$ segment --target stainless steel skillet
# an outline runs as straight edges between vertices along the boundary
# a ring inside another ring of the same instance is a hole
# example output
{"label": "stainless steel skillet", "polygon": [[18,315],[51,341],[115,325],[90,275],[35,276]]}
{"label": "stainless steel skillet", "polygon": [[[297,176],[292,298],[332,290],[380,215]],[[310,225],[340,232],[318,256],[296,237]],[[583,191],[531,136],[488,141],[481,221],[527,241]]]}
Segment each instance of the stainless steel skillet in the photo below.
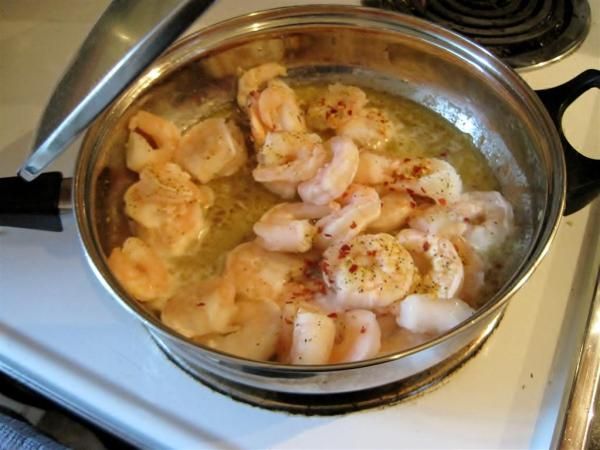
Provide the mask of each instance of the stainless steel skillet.
{"label": "stainless steel skillet", "polygon": [[[227,21],[194,34],[173,47],[127,89],[88,131],[78,159],[74,179],[74,205],[82,244],[95,274],[116,299],[143,322],[162,348],[177,362],[203,380],[218,378],[268,391],[309,394],[337,394],[375,388],[419,374],[447,360],[475,342],[481,342],[492,330],[509,300],[533,272],[550,245],[562,214],[578,210],[600,190],[599,162],[581,157],[560,134],[560,118],[565,108],[586,89],[600,86],[600,72],[588,71],[563,86],[536,94],[510,68],[476,45],[455,34],[415,18],[361,8],[324,6],[277,9]],[[521,231],[520,244],[506,268],[500,290],[469,320],[432,341],[409,350],[359,363],[301,367],[245,360],[203,348],[169,330],[125,293],[107,269],[106,260],[112,236],[118,236],[126,220],[109,195],[123,189],[128,182],[122,149],[126,119],[140,106],[160,108],[161,100],[172,95],[172,101],[180,101],[193,73],[196,97],[212,102],[234,97],[233,83],[237,66],[244,68],[276,59],[291,68],[296,77],[341,76],[353,78],[359,83],[403,95],[439,113],[476,142],[500,181],[504,195],[513,203]],[[233,61],[232,70],[223,61]]]}

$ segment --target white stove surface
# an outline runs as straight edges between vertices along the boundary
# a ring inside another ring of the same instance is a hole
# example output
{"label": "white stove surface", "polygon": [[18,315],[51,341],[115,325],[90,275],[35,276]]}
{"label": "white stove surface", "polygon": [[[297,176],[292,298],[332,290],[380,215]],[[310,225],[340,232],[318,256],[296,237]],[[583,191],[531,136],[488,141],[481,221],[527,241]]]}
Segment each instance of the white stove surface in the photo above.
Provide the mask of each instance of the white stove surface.
{"label": "white stove surface", "polygon": [[[532,278],[512,300],[503,321],[476,357],[433,390],[397,405],[342,416],[309,418],[268,411],[239,403],[205,388],[166,359],[138,322],[105,292],[86,264],[72,216],[65,216],[63,234],[0,228],[0,368],[133,443],[152,448],[384,448],[549,448],[570,386],[574,356],[585,322],[590,299],[580,288],[597,273],[598,231],[600,227],[600,204],[597,200],[593,210],[589,207],[563,220],[552,248]],[[53,87],[74,51],[108,2],[65,0],[3,0],[0,4],[0,176],[12,176],[26,156],[38,118]],[[533,88],[546,88],[565,82],[587,68],[600,68],[600,2],[592,1],[593,15],[592,31],[580,50],[562,61],[522,75]],[[569,111],[565,128],[575,147],[599,150],[600,96],[588,93]],[[242,2],[219,0],[192,28],[256,9],[298,3],[289,1]],[[71,175],[77,146],[73,147],[51,167]]]}

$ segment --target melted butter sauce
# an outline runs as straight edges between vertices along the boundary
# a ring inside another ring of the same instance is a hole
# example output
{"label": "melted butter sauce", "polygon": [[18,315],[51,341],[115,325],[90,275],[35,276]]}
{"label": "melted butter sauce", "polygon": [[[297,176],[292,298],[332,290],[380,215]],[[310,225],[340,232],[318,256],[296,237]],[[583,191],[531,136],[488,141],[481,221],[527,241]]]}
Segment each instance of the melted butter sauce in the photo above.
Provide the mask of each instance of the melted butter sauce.
{"label": "melted butter sauce", "polygon": [[179,258],[176,262],[176,268],[173,272],[179,277],[180,282],[184,284],[217,275],[221,272],[227,253],[239,244],[254,239],[252,227],[269,208],[282,201],[279,197],[266,190],[261,184],[254,181],[251,171],[257,162],[250,157],[248,163],[239,171],[235,175],[210,181],[207,185],[212,188],[215,195],[214,205],[207,212],[207,216],[210,226],[207,236],[196,254],[186,257]]}

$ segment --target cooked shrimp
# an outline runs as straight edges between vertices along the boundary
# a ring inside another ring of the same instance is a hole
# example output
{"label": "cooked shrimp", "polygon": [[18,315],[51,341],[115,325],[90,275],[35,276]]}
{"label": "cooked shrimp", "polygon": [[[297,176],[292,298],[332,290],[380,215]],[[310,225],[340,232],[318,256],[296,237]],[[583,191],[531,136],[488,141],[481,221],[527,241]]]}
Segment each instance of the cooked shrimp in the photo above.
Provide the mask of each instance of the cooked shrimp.
{"label": "cooked shrimp", "polygon": [[372,232],[387,232],[396,231],[405,225],[410,215],[416,206],[416,204],[411,195],[406,192],[398,192],[392,191],[381,196],[381,211],[379,217],[368,225],[368,230]]}
{"label": "cooked shrimp", "polygon": [[171,122],[151,113],[144,111],[138,111],[130,120],[128,126],[130,133],[127,144],[126,155],[126,164],[129,169],[138,172],[148,165],[158,163],[164,163],[172,159],[174,152],[179,145],[181,137],[179,129]]}
{"label": "cooked shrimp", "polygon": [[274,132],[268,134],[264,146],[257,152],[258,165],[253,171],[253,176],[256,181],[265,182],[283,181],[288,183],[305,181],[313,177],[326,160],[326,153],[321,143],[321,138],[317,134],[300,133]]}
{"label": "cooked shrimp", "polygon": [[372,188],[358,185],[352,185],[340,199],[342,208],[333,212],[319,220],[316,224],[318,233],[314,242],[317,247],[323,249],[332,244],[349,240],[360,233],[373,221],[380,215],[381,205],[379,197],[376,191]]}
{"label": "cooked shrimp", "polygon": [[290,362],[294,364],[307,365],[328,363],[334,343],[336,332],[334,321],[326,315],[322,313],[303,310],[299,309],[295,316],[291,349],[290,350]]}
{"label": "cooked shrimp", "polygon": [[484,253],[503,242],[512,231],[514,227],[514,222],[512,206],[499,192],[493,191],[486,192],[469,192],[462,194],[456,202],[445,206],[437,205],[417,211],[413,214],[409,221],[410,226],[419,230],[440,235],[446,237],[463,236],[477,252]]}
{"label": "cooked shrimp", "polygon": [[460,196],[462,189],[462,182],[460,177],[455,168],[447,162],[441,159],[435,158],[413,158],[404,160],[395,167],[393,187],[406,190],[410,193],[413,192],[418,195],[427,197],[443,205],[455,202]]}
{"label": "cooked shrimp", "polygon": [[210,118],[195,125],[185,134],[175,154],[175,161],[202,183],[207,183],[215,178],[229,176],[237,172],[247,159],[247,153],[242,132],[232,121],[228,121],[223,118]]}
{"label": "cooked shrimp", "polygon": [[512,205],[497,191],[488,192],[468,192],[462,195],[457,203],[451,206],[467,225],[463,236],[473,247],[477,252],[484,253],[504,242],[515,226]]}
{"label": "cooked shrimp", "polygon": [[368,359],[376,356],[380,349],[381,345],[381,332],[377,318],[373,312],[366,310],[357,309],[348,311],[341,317],[343,331],[341,342],[334,344],[329,361],[331,363],[342,363],[359,361]]}
{"label": "cooked shrimp", "polygon": [[235,303],[235,288],[231,280],[224,277],[220,277],[201,282],[179,292],[167,302],[161,314],[161,319],[163,323],[188,338],[201,336],[211,333],[224,333],[232,331],[232,320],[237,311],[237,307]]}
{"label": "cooked shrimp", "polygon": [[458,235],[450,239],[456,250],[463,264],[464,272],[464,279],[457,296],[473,307],[479,297],[485,281],[485,271],[484,262],[471,245],[463,238]]}
{"label": "cooked shrimp", "polygon": [[[289,364],[290,362],[290,350],[292,346],[294,327],[294,322],[297,312],[301,307],[310,310],[314,310],[307,302],[299,301],[292,295],[290,300],[278,301],[281,310],[280,319],[280,332],[276,352],[278,362]],[[288,297],[286,294],[290,288],[294,289],[298,286],[291,287],[290,284],[296,284],[292,282],[286,285],[286,289],[283,294],[284,299]]]}
{"label": "cooked shrimp", "polygon": [[297,187],[299,183],[298,182],[276,181],[270,182],[263,182],[261,183],[266,189],[284,199],[289,200],[293,199],[296,195]]}
{"label": "cooked shrimp", "polygon": [[241,109],[247,109],[248,98],[251,92],[258,91],[263,88],[268,81],[280,76],[285,76],[287,72],[286,68],[276,63],[266,63],[248,70],[239,78],[238,83],[237,102]]}
{"label": "cooked shrimp", "polygon": [[382,147],[392,137],[394,130],[392,123],[383,111],[373,108],[366,108],[363,111],[349,119],[337,128],[337,133],[341,136],[345,136],[352,139],[361,149],[377,149]]}
{"label": "cooked shrimp", "polygon": [[374,186],[386,183],[391,183],[394,179],[394,172],[400,161],[396,158],[364,150],[360,153],[358,169],[355,178],[355,183],[361,184],[369,186]]}
{"label": "cooked shrimp", "polygon": [[201,242],[208,230],[209,225],[205,217],[205,209],[212,205],[214,199],[214,195],[211,189],[205,186],[200,187],[195,185],[190,179],[190,175],[185,172],[174,162],[165,164],[148,166],[141,172],[139,181],[130,186],[124,197],[126,214],[136,222],[136,228],[138,235],[154,248],[160,252],[170,256],[180,256],[192,250]]}
{"label": "cooked shrimp", "polygon": [[323,277],[327,286],[335,292],[338,302],[346,308],[358,308],[371,309],[377,307],[385,307],[398,300],[407,294],[411,286],[415,267],[410,254],[399,242],[390,235],[382,233],[371,235],[366,234],[357,236],[346,242],[331,246],[323,254],[324,259],[322,263]]}
{"label": "cooked shrimp", "polygon": [[108,259],[108,264],[113,274],[127,292],[141,302],[162,302],[170,296],[173,285],[173,280],[162,260],[144,241],[136,237],[128,237],[122,246],[113,249]]}
{"label": "cooked shrimp", "polygon": [[263,300],[276,300],[283,290],[286,283],[296,276],[301,275],[305,265],[302,258],[292,255],[267,251],[254,241],[241,244],[228,253],[226,264],[226,275],[233,280],[237,294],[250,299]]}
{"label": "cooked shrimp", "polygon": [[421,278],[416,288],[416,293],[431,294],[436,297],[443,298],[451,298],[457,293],[463,283],[464,271],[461,260],[451,242],[435,235],[429,235],[420,231],[411,229],[404,229],[398,233],[397,238],[404,248],[409,251],[420,274]]}
{"label": "cooked shrimp", "polygon": [[430,206],[420,207],[412,212],[409,219],[409,227],[419,230],[429,234],[434,234],[442,237],[449,238],[463,235],[467,228],[467,224],[461,215],[449,205],[444,206],[436,204]]}
{"label": "cooked shrimp", "polygon": [[414,294],[408,296],[400,302],[397,308],[396,323],[401,327],[417,333],[442,333],[451,329],[470,317],[474,313],[473,309],[461,300],[456,298],[443,299],[427,294]]}
{"label": "cooked shrimp", "polygon": [[240,300],[237,303],[237,312],[232,320],[232,325],[236,327],[234,331],[223,335],[217,334],[206,335],[195,340],[200,343],[217,350],[248,359],[265,361],[271,359],[275,353],[280,331],[280,323],[279,319],[280,309],[275,303],[266,301]]}
{"label": "cooked shrimp", "polygon": [[357,148],[351,139],[343,137],[334,137],[326,143],[332,154],[332,159],[320,169],[314,177],[299,184],[298,188],[298,192],[303,201],[318,205],[324,205],[334,200],[343,194],[350,185],[357,171],[359,159],[359,153]]}
{"label": "cooked shrimp", "polygon": [[259,146],[263,144],[267,133],[276,131],[299,132],[305,131],[305,127],[303,114],[298,104],[294,91],[282,81],[278,80],[273,80],[268,83],[268,87],[259,93],[254,93],[250,96],[249,109],[251,132],[255,143]]}
{"label": "cooked shrimp", "polygon": [[310,221],[323,217],[331,212],[331,207],[325,205],[321,206],[304,203],[283,203],[275,206],[265,213],[252,228],[258,237],[256,242],[264,248],[271,251],[294,252],[304,252],[310,249],[317,229]]}
{"label": "cooked shrimp", "polygon": [[328,86],[328,91],[324,96],[319,98],[309,106],[307,113],[307,121],[309,126],[317,130],[336,129],[353,117],[359,114],[367,103],[367,97],[363,90],[356,87],[337,83]]}

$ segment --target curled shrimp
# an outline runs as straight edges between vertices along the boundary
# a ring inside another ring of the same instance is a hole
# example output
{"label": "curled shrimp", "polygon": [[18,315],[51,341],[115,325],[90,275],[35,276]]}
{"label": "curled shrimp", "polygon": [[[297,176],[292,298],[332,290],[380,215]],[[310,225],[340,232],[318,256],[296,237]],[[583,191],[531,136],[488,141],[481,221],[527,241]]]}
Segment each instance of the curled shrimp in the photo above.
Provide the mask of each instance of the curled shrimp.
{"label": "curled shrimp", "polygon": [[253,241],[238,245],[227,256],[225,274],[231,278],[239,295],[249,299],[262,300],[276,300],[282,292],[286,283],[295,277],[301,275],[305,266],[303,259],[289,254],[271,252],[265,249],[257,243]]}
{"label": "curled shrimp", "polygon": [[170,295],[174,284],[166,266],[157,254],[141,239],[134,237],[128,237],[122,246],[113,249],[108,259],[108,264],[113,274],[127,292],[141,302],[163,303]]}
{"label": "curled shrimp", "polygon": [[369,224],[368,229],[371,232],[389,232],[398,230],[406,224],[416,205],[411,195],[406,192],[398,191],[400,192],[392,191],[381,196],[381,211],[378,218]]}
{"label": "curled shrimp", "polygon": [[293,364],[305,365],[320,364],[326,364],[329,360],[334,343],[336,332],[335,325],[333,319],[322,313],[299,309],[295,316],[293,327],[293,332],[290,353],[290,362]]}
{"label": "curled shrimp", "polygon": [[410,218],[409,223],[412,228],[450,238],[450,237],[463,236],[478,253],[485,253],[490,249],[501,244],[514,229],[514,217],[512,207],[508,201],[497,191],[482,192],[474,191],[462,194],[457,201],[446,206],[436,205],[416,211]]}
{"label": "curled shrimp", "polygon": [[179,129],[171,122],[151,113],[144,111],[138,111],[130,120],[128,126],[130,132],[127,144],[126,153],[126,164],[129,169],[133,171],[139,172],[145,167],[151,164],[164,163],[172,159],[174,153],[179,145],[181,137]]}
{"label": "curled shrimp", "polygon": [[296,183],[307,180],[313,177],[326,160],[326,153],[321,143],[320,137],[315,134],[279,132],[268,133],[265,143],[257,155],[258,165],[253,171],[253,176],[256,181],[263,182],[281,182]]}
{"label": "curled shrimp", "polygon": [[175,155],[175,161],[202,183],[207,183],[215,178],[229,176],[235,173],[247,161],[247,153],[242,132],[232,121],[228,121],[223,118],[210,118],[199,123],[192,127],[183,137]]}
{"label": "curled shrimp", "polygon": [[366,151],[362,151],[360,157],[359,165],[355,179],[355,182],[371,186],[382,186],[388,190],[404,191],[431,199],[442,205],[450,204],[458,199],[462,190],[462,182],[459,175],[452,165],[441,159],[435,158],[410,158],[400,159]]}
{"label": "curled shrimp", "polygon": [[460,299],[454,298],[443,299],[427,294],[413,294],[408,296],[397,305],[396,310],[396,321],[399,326],[416,333],[442,333],[451,329],[470,317],[475,311]]}
{"label": "curled shrimp", "polygon": [[237,310],[232,319],[233,331],[223,334],[213,333],[195,339],[195,341],[214,349],[234,355],[249,359],[266,361],[272,358],[276,351],[280,330],[280,307],[274,303],[267,301],[243,300],[236,301]]}
{"label": "curled shrimp", "polygon": [[202,240],[208,230],[209,225],[205,217],[205,210],[213,204],[214,195],[211,189],[205,186],[196,186],[191,180],[189,174],[185,172],[175,163],[164,164],[147,166],[140,174],[140,180],[129,187],[124,197],[126,214],[136,222],[136,230],[139,236],[155,249],[169,256],[180,256],[194,249]]}
{"label": "curled shrimp", "polygon": [[514,216],[511,204],[497,191],[480,192],[474,191],[463,194],[455,204],[451,205],[451,209],[455,211],[466,225],[466,230],[461,234],[473,247],[477,252],[484,253],[504,242],[514,228]]}
{"label": "curled shrimp", "polygon": [[256,242],[264,248],[271,251],[292,252],[304,252],[310,249],[317,229],[310,221],[328,215],[332,209],[328,206],[322,206],[303,203],[283,203],[275,206],[265,213],[252,228],[258,237]]}
{"label": "curled shrimp", "polygon": [[462,182],[460,176],[454,167],[444,160],[436,158],[414,158],[402,160],[394,169],[394,175],[393,188],[406,190],[410,193],[414,193],[421,196],[427,197],[442,205],[448,204],[457,201],[462,191]]}
{"label": "curled shrimp", "polygon": [[346,308],[359,308],[370,309],[378,307],[385,307],[398,300],[407,294],[412,284],[415,267],[410,253],[395,239],[391,235],[383,233],[371,235],[366,234],[357,236],[346,242],[331,246],[324,252],[322,264],[323,277],[328,287],[334,291],[339,304]]}
{"label": "curled shrimp", "polygon": [[394,130],[392,123],[383,111],[373,108],[365,108],[365,109],[345,122],[337,128],[337,134],[350,138],[362,149],[377,149],[382,147],[392,137]]}
{"label": "curled shrimp", "polygon": [[235,288],[230,279],[219,277],[201,282],[179,292],[167,302],[161,313],[161,319],[163,323],[188,338],[202,336],[212,333],[224,333],[232,330],[232,320],[238,310],[235,301]]}
{"label": "curled shrimp", "polygon": [[457,296],[470,305],[475,306],[475,302],[479,299],[480,294],[485,282],[485,269],[483,260],[469,243],[463,238],[459,236],[455,236],[450,239],[456,250],[463,264],[464,272],[464,279]]}
{"label": "curled shrimp", "polygon": [[342,326],[341,341],[333,345],[329,362],[332,363],[342,363],[359,361],[369,359],[377,355],[381,347],[381,330],[376,316],[372,311],[358,309],[345,312],[341,318]]}
{"label": "curled shrimp", "polygon": [[367,97],[364,91],[356,87],[336,83],[328,86],[327,93],[313,102],[309,106],[307,113],[307,121],[309,126],[317,130],[337,129],[343,124],[360,113],[368,101]]}
{"label": "curled shrimp", "polygon": [[355,183],[371,186],[381,185],[385,183],[390,184],[394,179],[394,169],[399,165],[399,160],[388,156],[365,150],[360,152],[359,163],[355,179]]}
{"label": "curled shrimp", "polygon": [[278,80],[273,80],[268,83],[268,87],[261,92],[255,92],[251,94],[249,104],[249,110],[251,131],[255,144],[259,146],[263,144],[267,133],[279,131],[296,132],[301,132],[305,131],[305,127],[303,114],[298,104],[294,91],[282,81]]}
{"label": "curled shrimp", "polygon": [[373,221],[379,217],[381,208],[380,200],[376,191],[372,188],[354,184],[350,187],[339,200],[343,208],[334,211],[321,219],[316,223],[318,233],[314,241],[317,248],[323,249],[332,244],[351,239],[361,233]]}
{"label": "curled shrimp", "polygon": [[410,216],[408,223],[411,228],[416,229],[429,234],[434,234],[442,237],[449,238],[463,235],[467,228],[467,224],[459,213],[450,206],[445,206],[434,204],[434,205],[422,207],[415,209]]}
{"label": "curled shrimp", "polygon": [[435,235],[429,235],[420,231],[411,229],[405,229],[398,232],[397,239],[404,248],[409,251],[412,257],[421,277],[415,288],[415,293],[427,293],[439,298],[451,298],[457,293],[463,283],[464,271],[461,260],[451,242]]}
{"label": "curled shrimp", "polygon": [[298,193],[304,202],[320,205],[324,205],[334,200],[343,194],[351,184],[358,167],[359,157],[359,153],[357,148],[351,139],[343,137],[334,137],[327,142],[326,146],[331,150],[332,158],[329,162],[319,169],[316,175],[312,178],[299,184],[298,187]]}
{"label": "curled shrimp", "polygon": [[269,191],[275,194],[284,199],[289,200],[293,199],[296,195],[297,185],[298,187],[298,182],[278,181],[272,181],[270,182],[262,182],[261,184]]}
{"label": "curled shrimp", "polygon": [[250,93],[261,90],[267,82],[277,77],[286,75],[287,71],[285,67],[276,63],[266,63],[250,69],[243,73],[238,80],[237,104],[243,109],[247,109]]}

